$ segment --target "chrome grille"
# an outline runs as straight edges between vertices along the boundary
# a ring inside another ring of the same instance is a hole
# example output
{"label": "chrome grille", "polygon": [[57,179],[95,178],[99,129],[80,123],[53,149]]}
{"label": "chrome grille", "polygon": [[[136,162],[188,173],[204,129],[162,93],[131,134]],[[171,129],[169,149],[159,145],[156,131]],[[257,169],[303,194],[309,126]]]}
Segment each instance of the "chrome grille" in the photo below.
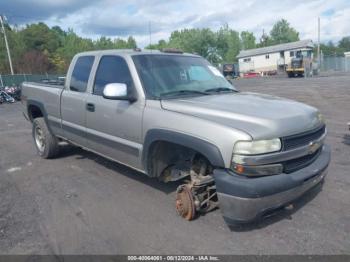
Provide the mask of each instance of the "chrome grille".
{"label": "chrome grille", "polygon": [[306,155],[302,157],[295,159],[289,160],[283,163],[284,168],[284,172],[288,174],[289,173],[291,173],[303,168],[309,165],[317,159],[322,150],[322,147],[312,154]]}
{"label": "chrome grille", "polygon": [[322,126],[316,129],[306,132],[282,138],[282,150],[285,151],[293,149],[298,147],[307,145],[311,142],[316,140],[323,136],[324,133],[325,135],[326,129],[325,125]]}

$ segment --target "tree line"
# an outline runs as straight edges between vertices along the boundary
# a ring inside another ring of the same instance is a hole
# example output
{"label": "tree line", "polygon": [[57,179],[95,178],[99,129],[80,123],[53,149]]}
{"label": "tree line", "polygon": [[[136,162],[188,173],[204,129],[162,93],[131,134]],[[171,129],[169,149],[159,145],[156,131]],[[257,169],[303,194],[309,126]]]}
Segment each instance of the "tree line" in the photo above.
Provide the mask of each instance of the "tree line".
{"label": "tree line", "polygon": [[299,33],[285,20],[283,19],[275,23],[269,35],[264,33],[258,41],[252,32],[246,31],[239,32],[230,28],[228,25],[225,25],[217,31],[213,31],[207,28],[199,29],[185,29],[172,32],[168,41],[161,40],[156,44],[147,46],[148,49],[177,48],[190,53],[196,53],[206,58],[211,62],[215,64],[219,63],[232,62],[236,62],[236,57],[240,51],[255,48],[269,46],[281,43],[293,42],[299,40]]}
{"label": "tree line", "polygon": [[[72,30],[64,31],[58,26],[48,27],[45,23],[41,23],[31,24],[22,29],[12,28],[7,25],[5,28],[10,48],[13,65],[15,73],[24,73],[28,74],[37,73],[57,73],[61,74],[65,73],[73,56],[78,52],[105,49],[130,49],[138,47],[135,40],[131,35],[127,40],[119,38],[112,39],[105,37],[101,37],[96,40],[80,37]],[[3,37],[0,41],[0,73],[4,74],[10,72],[5,45]]]}
{"label": "tree line", "polygon": [[[6,25],[5,29],[7,34],[15,73],[55,73],[64,74],[66,71],[72,58],[76,53],[84,51],[108,49],[129,49],[136,48],[137,44],[134,37],[130,36],[125,40],[121,38],[115,38],[101,37],[96,40],[82,37],[78,35],[71,29],[67,31],[62,30],[59,26],[48,27],[45,23],[41,23],[30,24],[22,28],[13,27]],[[246,31],[239,32],[226,25],[215,31],[208,28],[203,28],[185,29],[173,31],[168,40],[159,40],[158,43],[146,46],[147,49],[177,48],[186,52],[199,54],[215,64],[229,62],[227,63],[236,62],[236,57],[240,51],[255,48],[269,46],[277,44],[291,42],[299,40],[299,34],[286,20],[282,19],[274,24],[271,30],[268,34],[264,32],[258,40],[252,32]],[[343,55],[344,51],[350,51],[350,37],[345,37],[336,44],[332,42],[320,45],[324,55]],[[3,36],[1,33],[0,46],[0,73],[5,74],[9,72],[9,66]]]}

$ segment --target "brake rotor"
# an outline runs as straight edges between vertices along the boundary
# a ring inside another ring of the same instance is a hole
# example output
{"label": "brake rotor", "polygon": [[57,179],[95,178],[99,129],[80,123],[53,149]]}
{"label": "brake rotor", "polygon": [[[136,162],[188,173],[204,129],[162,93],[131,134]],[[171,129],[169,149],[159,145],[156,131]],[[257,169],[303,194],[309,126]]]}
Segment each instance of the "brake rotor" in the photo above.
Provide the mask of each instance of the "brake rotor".
{"label": "brake rotor", "polygon": [[194,219],[195,215],[195,206],[193,196],[191,190],[188,186],[184,185],[182,185],[178,187],[176,197],[176,209],[178,214],[187,220],[191,220]]}

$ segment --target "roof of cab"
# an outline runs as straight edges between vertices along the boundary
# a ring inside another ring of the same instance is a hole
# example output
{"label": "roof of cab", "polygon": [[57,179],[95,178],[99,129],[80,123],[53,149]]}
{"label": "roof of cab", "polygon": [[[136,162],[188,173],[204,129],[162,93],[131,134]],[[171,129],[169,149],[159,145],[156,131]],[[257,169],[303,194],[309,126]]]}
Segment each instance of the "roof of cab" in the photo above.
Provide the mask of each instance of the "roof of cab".
{"label": "roof of cab", "polygon": [[191,56],[200,57],[199,55],[188,53],[170,52],[166,52],[158,50],[154,50],[142,49],[144,50],[138,49],[111,49],[107,50],[98,50],[82,52],[77,54],[76,56],[95,55],[110,55],[114,54],[133,55],[144,55],[146,54],[151,55],[155,54],[160,55],[176,55]]}

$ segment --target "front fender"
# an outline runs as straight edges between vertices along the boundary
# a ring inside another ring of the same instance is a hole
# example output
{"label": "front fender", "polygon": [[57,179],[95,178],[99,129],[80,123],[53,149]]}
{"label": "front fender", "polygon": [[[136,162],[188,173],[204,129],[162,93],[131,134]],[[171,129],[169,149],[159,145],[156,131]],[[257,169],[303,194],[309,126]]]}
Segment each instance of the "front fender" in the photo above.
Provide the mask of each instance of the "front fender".
{"label": "front fender", "polygon": [[164,141],[169,142],[190,148],[201,154],[208,159],[209,162],[215,167],[220,167],[224,168],[225,164],[221,152],[217,146],[209,142],[191,135],[181,133],[174,131],[162,129],[151,129],[145,135],[142,159],[143,167],[147,170],[148,161],[148,157],[151,149],[152,144],[158,141]]}

